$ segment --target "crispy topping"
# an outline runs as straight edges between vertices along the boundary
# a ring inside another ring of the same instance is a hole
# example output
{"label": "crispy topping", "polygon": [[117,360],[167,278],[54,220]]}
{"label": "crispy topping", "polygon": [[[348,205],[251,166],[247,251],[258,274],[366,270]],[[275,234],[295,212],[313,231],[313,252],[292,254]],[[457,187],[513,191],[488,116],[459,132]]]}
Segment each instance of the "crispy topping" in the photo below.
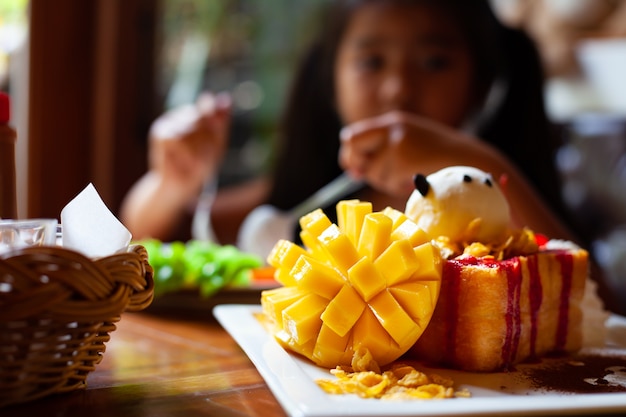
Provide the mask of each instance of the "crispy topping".
{"label": "crispy topping", "polygon": [[[444,236],[440,236],[434,240],[434,244],[440,248],[443,259],[451,259],[462,255],[480,258],[489,257],[498,260],[506,259],[516,256],[529,255],[538,252],[538,245],[533,231],[527,228],[512,231],[504,240],[487,244],[479,242],[454,242]],[[479,222],[473,222],[475,225]]]}
{"label": "crispy topping", "polygon": [[339,366],[330,371],[337,379],[320,379],[315,382],[326,392],[330,394],[355,394],[363,398],[372,398],[390,400],[440,399],[460,397],[469,397],[470,393],[466,390],[455,391],[453,381],[436,374],[427,375],[409,364],[399,363],[392,364],[389,369],[381,371],[376,363],[371,358],[367,349],[361,349],[355,353],[352,363],[352,367],[343,367]]}
{"label": "crispy topping", "polygon": [[315,382],[326,392],[330,394],[355,394],[363,398],[372,398],[388,400],[442,399],[460,397],[470,397],[469,391],[465,390],[456,391],[453,387],[453,381],[435,374],[428,375],[409,365],[399,363],[393,365],[390,369],[380,373],[372,371],[353,371],[340,367],[330,371],[337,379],[320,379]]}

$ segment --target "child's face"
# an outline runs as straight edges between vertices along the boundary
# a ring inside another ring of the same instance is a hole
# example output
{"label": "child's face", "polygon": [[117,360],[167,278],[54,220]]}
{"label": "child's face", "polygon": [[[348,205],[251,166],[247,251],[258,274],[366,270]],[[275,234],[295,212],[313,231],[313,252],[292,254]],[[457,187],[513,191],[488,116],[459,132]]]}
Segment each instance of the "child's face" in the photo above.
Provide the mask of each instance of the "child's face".
{"label": "child's face", "polygon": [[436,10],[422,5],[404,6],[375,4],[364,6],[354,14],[339,45],[335,67],[336,101],[341,119],[346,124],[394,110],[401,110],[419,114],[450,126],[458,127],[465,121],[474,102],[473,75],[474,67],[467,44],[452,20]]}

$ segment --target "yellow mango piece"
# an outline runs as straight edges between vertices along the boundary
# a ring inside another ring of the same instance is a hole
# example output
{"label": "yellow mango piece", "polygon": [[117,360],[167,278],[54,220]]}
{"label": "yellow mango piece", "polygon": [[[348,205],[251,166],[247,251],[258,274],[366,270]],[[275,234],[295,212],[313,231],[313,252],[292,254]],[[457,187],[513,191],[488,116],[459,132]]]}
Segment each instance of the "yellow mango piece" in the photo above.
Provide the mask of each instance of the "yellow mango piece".
{"label": "yellow mango piece", "polygon": [[316,337],[322,324],[320,317],[327,304],[327,300],[315,294],[307,294],[286,308],[282,312],[282,319],[283,323],[282,327],[293,340],[296,344],[301,345]]}
{"label": "yellow mango piece", "polygon": [[419,320],[422,326],[421,320],[425,318],[429,321],[432,316],[435,307],[433,301],[438,298],[438,294],[433,294],[438,292],[438,285],[433,282],[431,286],[424,282],[407,282],[388,289],[395,299],[409,315],[411,318]]}
{"label": "yellow mango piece", "polygon": [[[316,209],[300,218],[299,222],[301,227],[300,237],[303,243],[315,257],[320,259],[327,258],[325,250],[317,238],[328,228],[332,225],[332,224],[324,212],[320,209]],[[330,262],[330,259],[324,259],[325,262]]]}
{"label": "yellow mango piece", "polygon": [[289,264],[293,265],[297,259],[301,254],[306,254],[305,250],[297,245],[285,239],[280,239],[274,246],[267,257],[268,264],[276,268],[279,268]]}
{"label": "yellow mango piece", "polygon": [[337,224],[339,228],[350,240],[355,247],[357,245],[365,216],[372,213],[372,203],[356,200],[345,200],[338,203],[336,207],[338,220]]}
{"label": "yellow mango piece", "polygon": [[300,235],[301,240],[304,246],[307,248],[307,252],[314,258],[327,263],[332,264],[332,262],[328,254],[325,249],[317,238],[318,237],[306,230],[301,230]]}
{"label": "yellow mango piece", "polygon": [[295,283],[289,273],[300,256],[309,254],[305,249],[287,240],[279,240],[274,246],[268,255],[267,260],[268,264],[276,268],[275,279],[281,284],[285,286],[294,286]]}
{"label": "yellow mango piece", "polygon": [[306,292],[312,292],[329,300],[335,297],[340,290],[346,283],[346,279],[334,268],[308,256],[301,256],[292,269],[290,273],[299,288]]}
{"label": "yellow mango piece", "polygon": [[364,219],[357,245],[357,251],[360,257],[366,256],[374,261],[389,245],[393,222],[391,218],[380,212],[367,214]]}
{"label": "yellow mango piece", "polygon": [[355,324],[352,336],[352,350],[355,351],[362,347],[367,348],[380,366],[383,366],[398,358],[404,352],[400,352],[399,346],[382,326],[371,309],[367,308],[363,312],[359,321]]}
{"label": "yellow mango piece", "polygon": [[318,236],[332,224],[324,212],[320,209],[317,209],[303,216],[299,219],[299,223],[302,229],[307,231],[316,237]]}
{"label": "yellow mango piece", "polygon": [[347,271],[352,265],[358,261],[359,257],[355,247],[350,240],[337,226],[333,224],[324,231],[318,238],[319,241],[334,264],[344,276],[347,276]]}
{"label": "yellow mango piece", "polygon": [[411,219],[407,219],[395,227],[391,233],[391,240],[396,240],[407,239],[413,247],[418,246],[427,242],[430,242],[431,240],[430,236],[413,221]]}
{"label": "yellow mango piece", "polygon": [[291,349],[291,344],[294,344],[293,343],[290,336],[281,326],[279,329],[275,330],[274,335],[275,339],[282,347],[287,349]]}
{"label": "yellow mango piece", "polygon": [[313,339],[303,344],[296,343],[294,339],[284,330],[280,330],[274,333],[274,338],[284,349],[289,350],[302,355],[306,357],[310,357],[312,356],[316,341]]}
{"label": "yellow mango piece", "polygon": [[336,207],[337,219],[337,225],[342,231],[346,232],[346,221],[348,216],[346,212],[348,205],[361,202],[357,199],[352,199],[350,200],[343,200],[337,203]]}
{"label": "yellow mango piece", "polygon": [[382,326],[396,342],[399,346],[400,350],[408,350],[417,340],[423,331],[418,325],[407,313],[391,294],[389,291],[385,290],[378,294],[375,298],[370,301],[370,307],[378,320]]}
{"label": "yellow mango piece", "polygon": [[344,336],[353,326],[360,316],[366,306],[364,301],[354,289],[349,285],[344,285],[334,298],[328,304],[321,316],[322,322],[340,336]]}
{"label": "yellow mango piece", "polygon": [[419,262],[411,245],[408,240],[401,240],[397,241],[393,241],[383,253],[374,261],[374,265],[385,278],[387,286],[392,286],[400,282],[407,280],[419,268]]}
{"label": "yellow mango piece", "polygon": [[350,360],[352,353],[349,344],[351,333],[341,336],[336,333],[329,327],[325,324],[322,324],[316,343],[313,349],[312,358],[317,365],[330,368],[334,368],[338,363],[345,363]]}
{"label": "yellow mango piece", "polygon": [[443,260],[441,256],[441,252],[430,243],[425,243],[416,247],[413,250],[419,265],[418,272],[415,279],[422,280],[430,280],[440,282],[442,273],[443,264]]}
{"label": "yellow mango piece", "polygon": [[381,291],[386,288],[386,279],[382,276],[369,257],[364,256],[347,271],[348,275],[348,279],[354,288],[366,302],[368,301]]}
{"label": "yellow mango piece", "polygon": [[392,225],[393,229],[397,228],[398,226],[408,219],[410,219],[404,213],[400,211],[390,207],[386,207],[386,208],[382,210],[382,213],[389,217],[391,219],[392,219],[393,224]]}
{"label": "yellow mango piece", "polygon": [[261,303],[264,314],[274,323],[278,325],[282,329],[282,311],[287,307],[305,295],[300,288],[293,286],[291,287],[282,287],[266,290],[261,293]]}

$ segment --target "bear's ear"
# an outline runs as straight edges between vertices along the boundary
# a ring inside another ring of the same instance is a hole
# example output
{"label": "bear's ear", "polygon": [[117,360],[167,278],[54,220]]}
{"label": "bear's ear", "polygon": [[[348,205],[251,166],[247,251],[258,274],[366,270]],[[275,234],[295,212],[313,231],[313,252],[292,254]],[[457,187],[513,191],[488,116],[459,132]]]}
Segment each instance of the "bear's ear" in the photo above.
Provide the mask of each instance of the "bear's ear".
{"label": "bear's ear", "polygon": [[424,198],[427,195],[430,189],[430,185],[426,177],[422,174],[417,173],[414,177],[413,180],[415,187],[415,188]]}

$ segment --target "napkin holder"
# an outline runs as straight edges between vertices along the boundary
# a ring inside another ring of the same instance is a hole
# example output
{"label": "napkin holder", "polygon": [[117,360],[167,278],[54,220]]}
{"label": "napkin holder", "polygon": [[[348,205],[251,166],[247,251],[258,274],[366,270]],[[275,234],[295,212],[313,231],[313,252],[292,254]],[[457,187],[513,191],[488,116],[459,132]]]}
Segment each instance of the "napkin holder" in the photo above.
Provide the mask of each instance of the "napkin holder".
{"label": "napkin holder", "polygon": [[103,257],[91,259],[80,253],[60,246],[44,246],[15,249],[0,255],[0,408],[10,404],[25,402],[57,393],[63,393],[85,388],[88,375],[103,358],[105,347],[123,312],[144,310],[152,302],[154,286],[152,268],[149,263],[146,249],[140,245],[131,245],[127,251]]}

